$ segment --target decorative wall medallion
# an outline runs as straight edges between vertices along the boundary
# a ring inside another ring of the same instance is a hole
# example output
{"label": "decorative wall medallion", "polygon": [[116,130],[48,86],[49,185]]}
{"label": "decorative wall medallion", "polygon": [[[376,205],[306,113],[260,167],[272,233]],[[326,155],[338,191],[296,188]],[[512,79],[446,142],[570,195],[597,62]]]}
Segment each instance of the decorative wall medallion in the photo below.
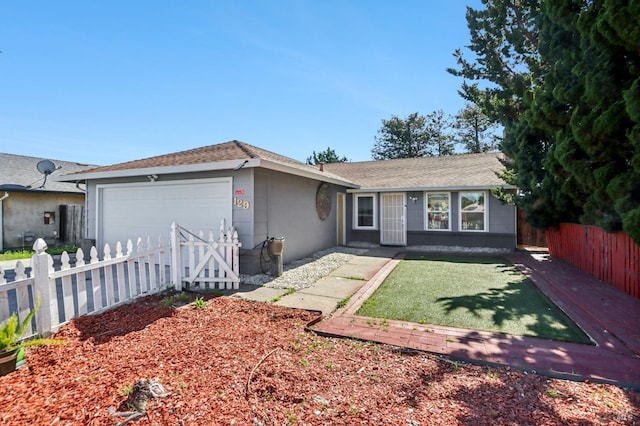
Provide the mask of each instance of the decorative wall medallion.
{"label": "decorative wall medallion", "polygon": [[329,186],[327,183],[322,183],[318,188],[316,195],[316,208],[318,215],[321,220],[325,220],[329,215],[331,211],[331,194]]}

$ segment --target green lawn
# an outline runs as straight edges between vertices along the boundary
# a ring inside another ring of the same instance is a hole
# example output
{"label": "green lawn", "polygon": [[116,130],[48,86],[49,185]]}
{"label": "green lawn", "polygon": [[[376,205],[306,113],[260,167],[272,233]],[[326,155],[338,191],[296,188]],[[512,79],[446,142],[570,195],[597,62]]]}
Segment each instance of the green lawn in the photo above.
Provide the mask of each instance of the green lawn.
{"label": "green lawn", "polygon": [[[29,258],[35,253],[33,250],[28,250],[24,249],[24,250],[7,251],[0,253],[0,261],[13,260],[18,260],[22,259]],[[60,247],[50,247],[45,251],[51,255],[57,255],[62,254],[63,251],[67,251],[69,253],[75,253],[79,247],[71,245],[67,245]]]}
{"label": "green lawn", "polygon": [[358,315],[480,330],[500,332],[516,335],[524,335],[563,341],[591,343],[588,337],[529,280],[505,259],[476,256],[422,255],[417,254],[408,256],[398,264],[385,281],[358,311]]}

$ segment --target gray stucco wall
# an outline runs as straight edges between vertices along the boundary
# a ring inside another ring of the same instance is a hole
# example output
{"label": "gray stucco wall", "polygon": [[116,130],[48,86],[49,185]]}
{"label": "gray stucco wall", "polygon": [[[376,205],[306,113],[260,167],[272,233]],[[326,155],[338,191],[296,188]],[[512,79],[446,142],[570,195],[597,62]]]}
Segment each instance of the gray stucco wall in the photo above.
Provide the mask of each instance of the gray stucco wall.
{"label": "gray stucco wall", "polygon": [[517,212],[515,206],[506,205],[493,196],[489,196],[489,230],[493,233],[506,233],[514,235],[513,247],[515,248],[516,244],[517,218]]}
{"label": "gray stucco wall", "polygon": [[316,193],[321,182],[311,179],[304,178],[268,170],[256,170],[255,174],[254,241],[254,246],[268,237],[285,238],[283,257],[284,263],[297,259],[305,257],[316,251],[335,246],[337,233],[336,206],[336,197],[337,187],[330,184],[331,198],[331,209],[328,217],[324,220],[319,219],[316,209]]}
{"label": "gray stucco wall", "polygon": [[[379,230],[354,230],[353,228],[354,202],[353,204],[354,197],[354,193],[347,193],[346,202],[346,235],[347,245],[356,243],[379,244],[380,242],[380,235]],[[376,208],[380,211],[380,198],[378,195]]]}
{"label": "gray stucco wall", "polygon": [[[460,232],[459,227],[459,192],[451,192],[450,202],[451,202],[450,210],[451,230],[445,231],[425,231],[425,191],[407,192],[406,218],[407,222],[407,246],[421,245],[432,246],[438,245],[451,246],[499,248],[504,249],[514,249],[516,245],[516,212],[515,207],[503,204],[488,192],[488,232]],[[353,230],[353,194],[348,194],[347,231],[347,244],[365,243],[380,244],[380,230]],[[378,211],[380,211],[380,196],[378,196]],[[416,198],[415,203],[410,197]]]}

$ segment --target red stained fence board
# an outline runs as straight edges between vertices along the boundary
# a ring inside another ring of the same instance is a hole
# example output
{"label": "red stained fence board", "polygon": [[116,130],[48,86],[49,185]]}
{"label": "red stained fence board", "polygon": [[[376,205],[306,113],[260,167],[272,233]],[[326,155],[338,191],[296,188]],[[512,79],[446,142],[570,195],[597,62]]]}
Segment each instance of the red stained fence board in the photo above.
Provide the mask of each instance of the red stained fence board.
{"label": "red stained fence board", "polygon": [[640,247],[629,236],[622,232],[608,233],[597,227],[574,224],[561,224],[558,229],[548,229],[545,234],[550,255],[577,267],[598,278],[635,297],[640,298]]}

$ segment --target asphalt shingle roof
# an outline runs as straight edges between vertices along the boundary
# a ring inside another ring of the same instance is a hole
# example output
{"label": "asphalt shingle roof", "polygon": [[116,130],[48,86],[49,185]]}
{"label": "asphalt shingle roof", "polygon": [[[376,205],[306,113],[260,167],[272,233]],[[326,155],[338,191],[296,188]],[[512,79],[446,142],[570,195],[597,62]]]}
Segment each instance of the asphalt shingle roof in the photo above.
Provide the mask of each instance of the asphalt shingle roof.
{"label": "asphalt shingle roof", "polygon": [[60,192],[81,193],[83,192],[72,183],[54,181],[53,177],[85,170],[96,166],[94,165],[84,164],[59,160],[52,160],[57,169],[50,174],[47,179],[44,187],[42,187],[45,176],[37,170],[36,166],[43,158],[26,156],[4,153],[0,153],[0,191],[19,191]]}
{"label": "asphalt shingle roof", "polygon": [[505,182],[495,174],[504,168],[498,158],[502,155],[494,152],[485,154],[468,154],[448,156],[401,159],[361,162],[331,163],[324,166],[326,170],[339,175],[360,185],[360,189],[407,189],[485,187],[506,186]]}
{"label": "asphalt shingle roof", "polygon": [[241,141],[234,140],[228,142],[196,148],[188,150],[151,157],[112,165],[99,167],[83,171],[87,173],[97,173],[129,170],[204,164],[235,160],[240,161],[248,159],[259,159],[293,168],[298,170],[317,175],[320,180],[324,177],[329,177],[340,180],[344,179],[331,173],[319,171],[318,166],[312,166],[294,159],[266,150],[257,147]]}
{"label": "asphalt shingle roof", "polygon": [[182,165],[203,164],[223,161],[251,159],[263,159],[290,165],[300,165],[305,166],[305,164],[293,159],[256,147],[246,143],[234,140],[228,142],[191,149],[183,151],[156,156],[107,166],[100,167],[90,170],[92,172],[98,172],[163,167]]}
{"label": "asphalt shingle roof", "polygon": [[496,172],[503,169],[498,153],[456,155],[452,156],[402,159],[379,161],[332,163],[323,165],[323,171],[319,171],[319,166],[312,166],[293,159],[237,140],[106,166],[99,167],[82,171],[87,174],[124,171],[207,164],[229,161],[241,161],[249,159],[258,159],[281,165],[316,176],[321,180],[325,177],[339,180],[353,187],[360,187],[360,190],[367,189],[391,190],[396,189],[415,190],[433,188],[487,188],[497,186],[505,186],[505,182],[496,176]]}

